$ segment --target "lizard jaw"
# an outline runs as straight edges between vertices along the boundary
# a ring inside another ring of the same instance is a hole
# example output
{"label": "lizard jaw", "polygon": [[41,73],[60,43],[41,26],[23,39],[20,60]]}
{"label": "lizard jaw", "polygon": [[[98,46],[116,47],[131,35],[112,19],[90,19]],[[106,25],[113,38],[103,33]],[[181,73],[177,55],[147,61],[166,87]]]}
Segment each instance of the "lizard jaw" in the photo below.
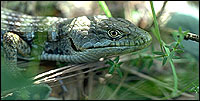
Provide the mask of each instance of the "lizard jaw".
{"label": "lizard jaw", "polygon": [[100,58],[110,56],[119,55],[127,53],[134,52],[138,50],[140,50],[150,45],[152,40],[151,39],[149,40],[145,43],[141,45],[129,46],[120,46],[114,47],[116,46],[108,47],[110,46],[105,47],[101,47],[88,49],[84,49],[83,51],[77,51],[73,53],[71,55],[67,55],[51,54],[46,54],[48,53],[42,54],[40,59],[43,60],[61,61],[63,62],[80,63],[84,63],[98,61]]}
{"label": "lizard jaw", "polygon": [[99,43],[101,42],[98,42],[94,44],[93,44],[89,42],[85,43],[81,48],[77,48],[80,49],[82,51],[84,51],[90,49],[94,49],[105,48],[109,48],[124,47],[135,47],[142,46],[140,47],[145,46],[146,46],[147,43],[148,45],[151,44],[152,38],[150,35],[146,35],[148,36],[139,37],[139,38],[135,40],[131,40],[119,41],[121,40],[115,41],[107,40],[103,42]]}

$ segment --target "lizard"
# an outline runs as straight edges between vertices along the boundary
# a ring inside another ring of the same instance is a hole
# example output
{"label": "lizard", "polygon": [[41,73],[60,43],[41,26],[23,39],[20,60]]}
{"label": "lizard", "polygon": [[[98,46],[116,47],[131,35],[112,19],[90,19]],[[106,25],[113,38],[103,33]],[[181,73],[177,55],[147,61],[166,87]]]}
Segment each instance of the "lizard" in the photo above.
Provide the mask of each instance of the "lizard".
{"label": "lizard", "polygon": [[[37,54],[37,58],[40,60],[56,61],[73,63],[73,64],[94,62],[99,60],[101,58],[117,55],[120,55],[137,51],[145,48],[151,44],[152,38],[150,34],[146,31],[136,26],[128,20],[122,18],[118,18],[108,17],[104,15],[84,16],[77,17],[71,18],[51,17],[45,16],[33,16],[21,13],[1,7],[1,43],[8,66],[10,70],[12,75],[20,75],[20,70],[17,66],[17,58],[26,59],[24,60],[34,58],[31,56],[33,49],[39,49],[38,47],[42,48],[41,54]],[[37,44],[35,40],[44,36],[45,38],[44,42]]]}

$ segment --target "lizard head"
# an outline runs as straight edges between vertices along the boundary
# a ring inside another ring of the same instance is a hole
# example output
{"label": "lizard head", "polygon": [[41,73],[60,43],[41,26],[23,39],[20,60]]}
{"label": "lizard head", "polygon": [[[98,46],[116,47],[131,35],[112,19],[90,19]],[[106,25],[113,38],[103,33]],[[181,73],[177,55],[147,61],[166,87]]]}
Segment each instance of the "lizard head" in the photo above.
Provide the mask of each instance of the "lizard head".
{"label": "lizard head", "polygon": [[147,32],[137,27],[129,21],[121,18],[109,18],[105,16],[100,16],[88,17],[84,16],[82,17],[78,17],[75,22],[73,28],[74,33],[71,36],[72,41],[76,50],[75,54],[81,54],[87,56],[91,56],[91,58],[97,59],[103,57],[111,56],[114,55],[118,55],[126,53],[134,52],[142,49],[150,45],[152,40],[152,39],[151,35]]}

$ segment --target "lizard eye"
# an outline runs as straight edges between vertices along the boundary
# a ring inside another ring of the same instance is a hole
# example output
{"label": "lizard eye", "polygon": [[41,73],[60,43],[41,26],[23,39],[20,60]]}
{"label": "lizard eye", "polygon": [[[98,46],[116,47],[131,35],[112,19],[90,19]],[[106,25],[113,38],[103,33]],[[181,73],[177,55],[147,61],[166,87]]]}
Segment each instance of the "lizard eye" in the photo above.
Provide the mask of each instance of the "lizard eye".
{"label": "lizard eye", "polygon": [[116,38],[120,36],[121,34],[118,30],[112,31],[114,30],[109,30],[108,33],[109,36],[113,38]]}

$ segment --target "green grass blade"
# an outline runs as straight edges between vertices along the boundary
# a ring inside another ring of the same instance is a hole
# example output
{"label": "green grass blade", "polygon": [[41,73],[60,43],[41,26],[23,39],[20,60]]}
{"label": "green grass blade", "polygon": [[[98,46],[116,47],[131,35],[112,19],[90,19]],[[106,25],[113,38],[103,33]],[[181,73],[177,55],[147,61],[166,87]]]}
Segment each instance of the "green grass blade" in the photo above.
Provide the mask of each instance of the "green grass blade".
{"label": "green grass blade", "polygon": [[99,1],[99,4],[105,13],[107,17],[112,17],[112,16],[109,9],[108,8],[105,2],[106,1]]}
{"label": "green grass blade", "polygon": [[154,2],[150,1],[151,8],[153,16],[155,28],[155,35],[160,44],[162,44],[161,40],[160,33],[157,20],[156,17],[155,11],[154,8],[153,3]]}
{"label": "green grass blade", "polygon": [[[160,33],[157,20],[156,17],[155,11],[154,8],[153,3],[154,2],[150,1],[151,8],[153,16],[154,21],[155,29],[152,30],[155,36],[159,42],[160,44],[161,50],[162,48],[163,47],[168,57],[169,55],[170,57],[170,52],[169,48],[165,47],[167,45],[161,40],[160,35]],[[175,96],[177,94],[178,86],[178,79],[176,74],[175,67],[173,63],[172,58],[169,58],[169,62],[171,66],[173,74],[174,82],[174,90],[172,94],[172,96]],[[164,62],[167,61],[166,58]]]}

